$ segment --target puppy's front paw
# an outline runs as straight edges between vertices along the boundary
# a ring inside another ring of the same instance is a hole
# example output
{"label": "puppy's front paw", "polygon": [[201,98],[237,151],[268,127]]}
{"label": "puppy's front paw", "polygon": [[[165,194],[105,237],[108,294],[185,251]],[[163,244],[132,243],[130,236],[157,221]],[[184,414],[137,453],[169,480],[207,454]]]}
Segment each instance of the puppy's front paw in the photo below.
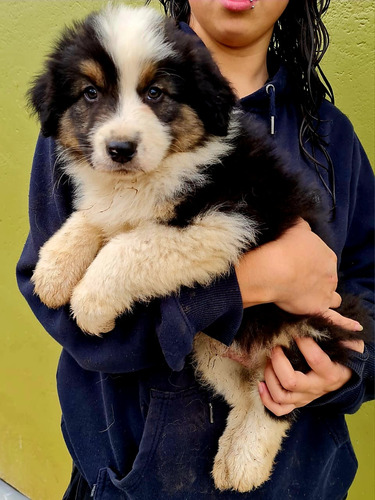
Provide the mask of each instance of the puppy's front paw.
{"label": "puppy's front paw", "polygon": [[83,280],[74,290],[71,299],[71,310],[73,316],[81,330],[88,334],[97,335],[111,331],[114,327],[117,314],[116,310],[112,307],[107,298],[94,287],[87,287]]}
{"label": "puppy's front paw", "polygon": [[98,335],[111,331],[115,325],[115,320],[121,313],[131,309],[132,301],[127,291],[123,288],[118,295],[119,290],[108,280],[101,281],[99,277],[93,278],[95,274],[89,270],[81,281],[74,290],[70,301],[72,314],[81,330],[92,335]]}
{"label": "puppy's front paw", "polygon": [[100,337],[103,334],[109,332],[114,329],[115,325],[115,319],[109,319],[105,321],[103,317],[99,317],[99,315],[92,314],[88,314],[76,313],[72,310],[73,316],[77,324],[82,331],[91,335],[98,336]]}
{"label": "puppy's front paw", "polygon": [[68,303],[74,286],[79,279],[74,272],[71,265],[66,265],[58,259],[51,262],[46,259],[41,259],[38,263],[35,269],[31,280],[34,285],[34,293],[38,295],[42,302],[50,308],[57,308]]}

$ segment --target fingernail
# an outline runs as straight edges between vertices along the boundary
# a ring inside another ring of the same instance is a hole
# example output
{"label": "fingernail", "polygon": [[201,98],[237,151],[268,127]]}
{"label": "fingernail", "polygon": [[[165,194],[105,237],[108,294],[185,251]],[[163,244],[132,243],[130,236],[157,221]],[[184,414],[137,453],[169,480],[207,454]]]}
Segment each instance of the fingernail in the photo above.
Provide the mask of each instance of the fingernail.
{"label": "fingernail", "polygon": [[355,331],[363,331],[363,327],[360,323],[356,322]]}
{"label": "fingernail", "polygon": [[262,382],[258,382],[258,390],[261,396],[264,392],[263,382],[262,384]]}

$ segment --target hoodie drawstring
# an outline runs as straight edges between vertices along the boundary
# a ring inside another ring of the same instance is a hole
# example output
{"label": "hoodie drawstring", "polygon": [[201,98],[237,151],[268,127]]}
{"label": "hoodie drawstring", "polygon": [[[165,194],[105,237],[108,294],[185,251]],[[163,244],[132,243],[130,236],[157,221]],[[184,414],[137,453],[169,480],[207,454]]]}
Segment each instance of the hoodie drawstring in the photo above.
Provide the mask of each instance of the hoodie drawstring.
{"label": "hoodie drawstring", "polygon": [[270,134],[273,135],[275,134],[275,126],[276,104],[276,99],[275,86],[272,84],[267,84],[266,89],[266,91],[269,97],[269,101],[270,107],[269,105],[270,123]]}

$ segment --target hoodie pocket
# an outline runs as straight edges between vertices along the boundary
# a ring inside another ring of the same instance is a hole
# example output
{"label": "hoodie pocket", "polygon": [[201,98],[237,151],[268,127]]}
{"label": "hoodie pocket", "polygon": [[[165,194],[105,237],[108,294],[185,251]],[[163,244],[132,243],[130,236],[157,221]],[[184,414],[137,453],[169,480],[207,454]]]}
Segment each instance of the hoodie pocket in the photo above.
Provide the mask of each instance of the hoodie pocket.
{"label": "hoodie pocket", "polygon": [[[186,498],[186,493],[209,496],[214,495],[215,491],[210,474],[219,438],[225,425],[226,411],[221,402],[216,402],[214,407],[205,394],[197,386],[189,389],[174,393],[152,390],[149,409],[139,449],[131,471],[124,477],[120,477],[111,470],[103,468],[99,474],[94,496],[95,500],[122,499],[135,500],[149,498],[156,500],[181,499]],[[113,492],[117,490],[117,497]]]}

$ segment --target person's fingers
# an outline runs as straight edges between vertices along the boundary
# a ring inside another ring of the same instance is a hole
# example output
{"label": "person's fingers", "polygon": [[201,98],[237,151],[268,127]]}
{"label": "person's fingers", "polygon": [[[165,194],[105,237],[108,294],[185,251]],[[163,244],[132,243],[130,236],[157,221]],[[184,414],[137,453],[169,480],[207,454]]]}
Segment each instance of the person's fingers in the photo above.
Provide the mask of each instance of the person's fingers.
{"label": "person's fingers", "polygon": [[[344,385],[350,378],[352,374],[351,370],[347,367],[332,361],[312,338],[295,338],[296,343],[311,369],[308,373],[303,373],[294,369],[280,346],[274,348],[270,359],[266,365],[264,375],[264,382],[259,384],[259,391],[263,404],[277,416],[281,416],[309,403],[315,399]],[[363,347],[359,341],[345,342],[349,348],[354,348],[360,352]]]}
{"label": "person's fingers", "polygon": [[274,401],[266,385],[263,381],[258,384],[258,388],[261,400],[265,407],[277,416],[282,416],[287,414],[293,411],[296,407],[292,404],[279,404]]}
{"label": "person's fingers", "polygon": [[352,375],[351,369],[338,363],[333,362],[330,358],[319,346],[312,338],[296,338],[295,340],[301,352],[305,358],[312,371],[305,376],[309,378],[311,383],[310,387],[310,391],[319,395],[338,389],[348,381]]}
{"label": "person's fingers", "polygon": [[266,365],[265,374],[265,382],[274,401],[280,404],[293,404],[297,407],[303,406],[324,393],[322,390],[322,379],[312,371],[305,374],[299,371],[295,371],[291,364],[280,347],[277,347],[273,350],[270,362]]}
{"label": "person's fingers", "polygon": [[297,344],[299,349],[310,367],[316,374],[324,376],[324,375],[331,367],[332,362],[328,355],[326,354],[312,338],[306,337],[296,337],[295,340]]}
{"label": "person's fingers", "polygon": [[307,388],[304,383],[303,379],[304,375],[300,372],[295,371],[292,365],[281,347],[277,345],[272,351],[271,357],[271,361],[272,367],[277,378],[282,388],[288,391],[305,391]]}
{"label": "person's fingers", "polygon": [[359,332],[363,330],[362,326],[359,322],[343,316],[336,311],[330,309],[322,315],[333,324],[347,330],[353,331],[357,331]]}
{"label": "person's fingers", "polygon": [[279,404],[283,404],[287,403],[289,404],[293,404],[292,398],[292,393],[284,389],[275,372],[272,363],[268,362],[265,369],[264,375],[265,383],[273,401]]}
{"label": "person's fingers", "polygon": [[356,351],[360,353],[363,353],[364,351],[364,347],[365,345],[363,340],[349,340],[345,341],[340,342],[346,347],[354,351]]}

